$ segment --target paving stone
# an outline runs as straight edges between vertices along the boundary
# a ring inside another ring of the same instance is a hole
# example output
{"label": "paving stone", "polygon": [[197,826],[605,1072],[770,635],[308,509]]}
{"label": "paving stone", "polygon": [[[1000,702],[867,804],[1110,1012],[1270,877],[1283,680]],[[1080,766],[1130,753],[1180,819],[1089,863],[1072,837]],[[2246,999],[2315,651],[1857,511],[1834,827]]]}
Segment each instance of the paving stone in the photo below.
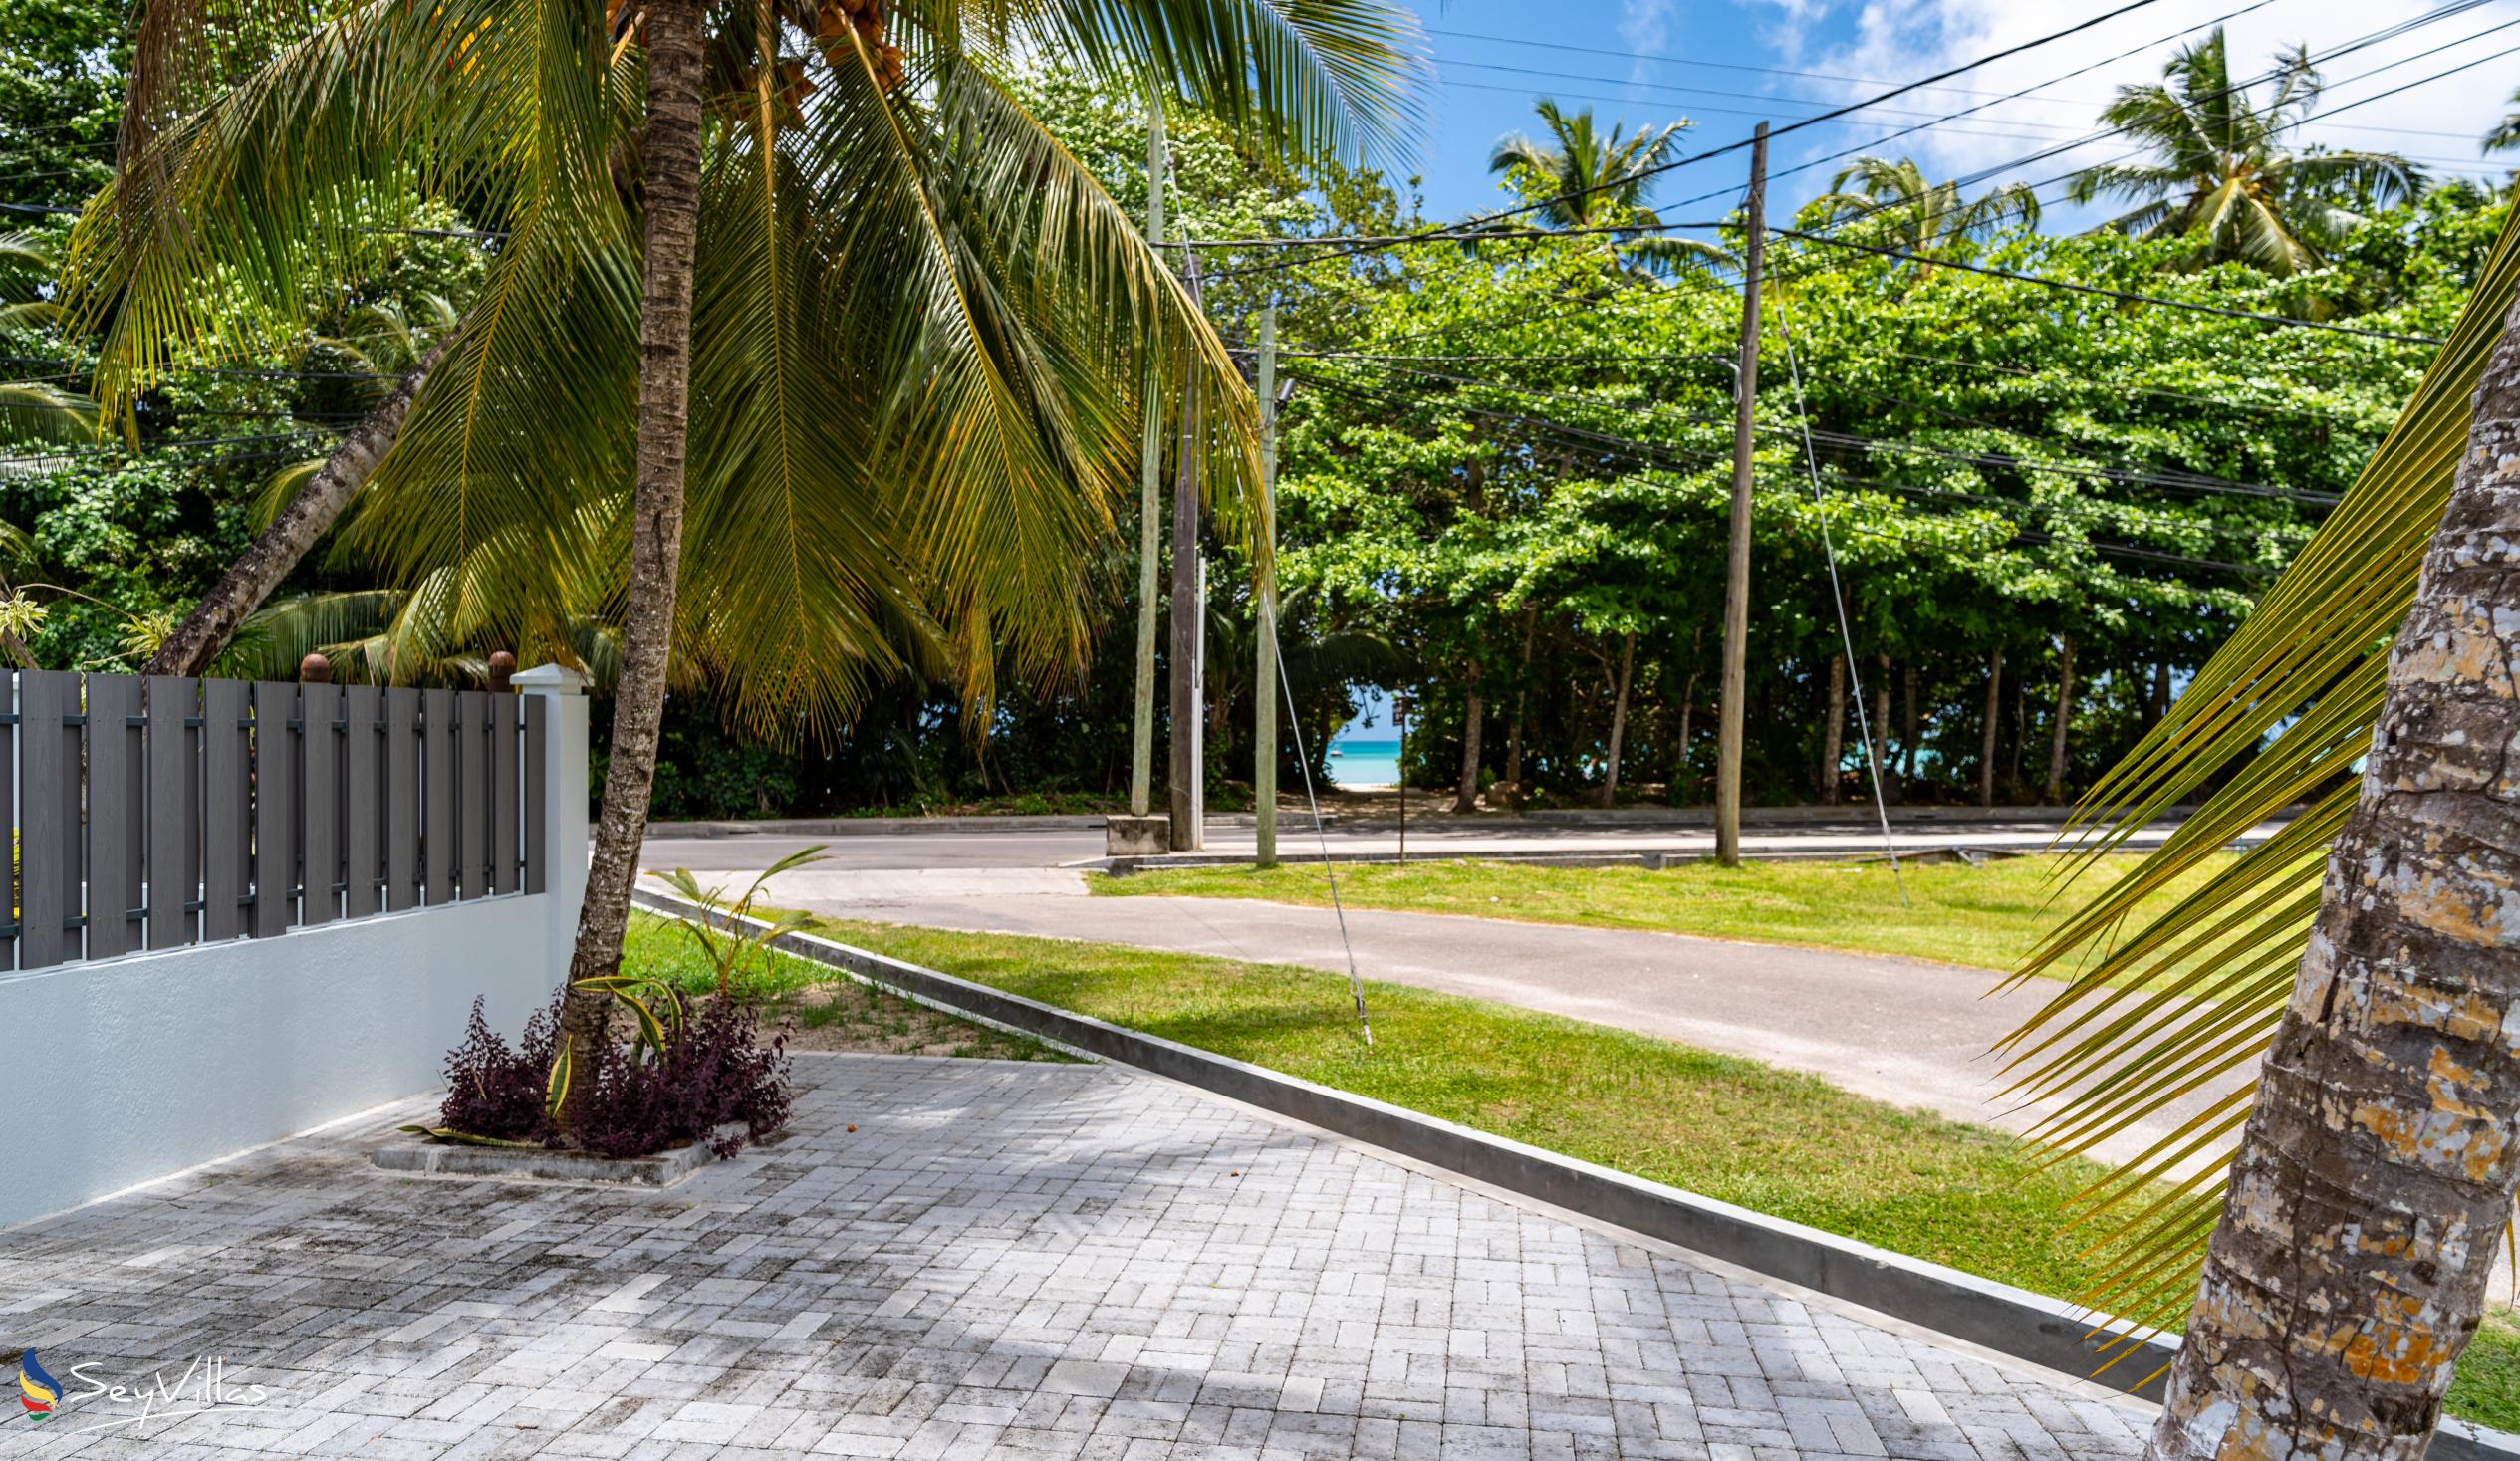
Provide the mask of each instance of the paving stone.
{"label": "paving stone", "polygon": [[1632,1242],[1614,1239],[1156,1080],[1106,1067],[820,1055],[801,1058],[794,1127],[778,1144],[705,1169],[669,1192],[401,1177],[366,1162],[417,1103],[0,1236],[0,1339],[127,1382],[217,1356],[231,1385],[264,1384],[270,1403],[74,1437],[78,1402],[49,1426],[0,1435],[0,1461],[53,1456],[590,1458],[682,1461],[804,1456],[1096,1461],[1241,1461],[1664,1458],[1694,1461],[2115,1461],[2141,1451],[2145,1416]]}

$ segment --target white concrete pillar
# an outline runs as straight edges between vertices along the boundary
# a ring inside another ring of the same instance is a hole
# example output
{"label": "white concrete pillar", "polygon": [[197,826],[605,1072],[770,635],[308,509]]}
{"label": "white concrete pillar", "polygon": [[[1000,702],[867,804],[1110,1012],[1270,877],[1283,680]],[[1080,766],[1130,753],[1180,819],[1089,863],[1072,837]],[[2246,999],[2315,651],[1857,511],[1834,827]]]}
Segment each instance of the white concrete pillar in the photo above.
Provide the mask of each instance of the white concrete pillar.
{"label": "white concrete pillar", "polygon": [[589,821],[589,708],[583,675],[563,665],[547,663],[516,672],[510,683],[519,693],[541,697],[550,728],[545,751],[548,760],[543,781],[549,965],[548,990],[557,990],[566,977],[575,941],[588,872]]}

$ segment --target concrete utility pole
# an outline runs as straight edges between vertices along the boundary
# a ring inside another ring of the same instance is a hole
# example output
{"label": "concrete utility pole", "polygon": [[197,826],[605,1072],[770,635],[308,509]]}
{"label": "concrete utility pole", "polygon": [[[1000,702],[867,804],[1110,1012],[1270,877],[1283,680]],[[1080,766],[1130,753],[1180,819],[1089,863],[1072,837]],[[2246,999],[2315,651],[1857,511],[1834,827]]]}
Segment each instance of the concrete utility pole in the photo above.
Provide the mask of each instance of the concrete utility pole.
{"label": "concrete utility pole", "polygon": [[1768,124],[1762,122],[1754,133],[1746,206],[1743,311],[1737,371],[1733,474],[1719,701],[1719,742],[1716,781],[1716,857],[1723,866],[1738,866],[1740,849],[1741,777],[1743,754],[1753,487],[1755,407],[1759,339],[1759,297],[1764,248],[1764,197]]}
{"label": "concrete utility pole", "polygon": [[[1141,818],[1149,815],[1157,622],[1158,562],[1161,542],[1160,456],[1161,440],[1160,363],[1149,349],[1145,382],[1141,480],[1139,592],[1131,773],[1131,813]],[[1159,249],[1164,237],[1165,142],[1161,102],[1150,92],[1148,101],[1147,203],[1147,241]]]}
{"label": "concrete utility pole", "polygon": [[1263,558],[1257,594],[1258,620],[1254,736],[1255,863],[1263,869],[1277,865],[1276,839],[1277,708],[1278,704],[1277,584],[1275,570],[1274,502],[1276,398],[1276,307],[1271,304],[1261,315],[1257,373],[1261,460],[1258,536]]}
{"label": "concrete utility pole", "polygon": [[[1185,351],[1184,390],[1174,490],[1171,581],[1170,763],[1168,774],[1171,848],[1176,852],[1198,850],[1201,845],[1198,792],[1204,775],[1199,758],[1200,707],[1197,684],[1202,580],[1199,547],[1202,400],[1195,352]],[[1201,305],[1198,260],[1194,250],[1184,249],[1184,280],[1194,310]]]}

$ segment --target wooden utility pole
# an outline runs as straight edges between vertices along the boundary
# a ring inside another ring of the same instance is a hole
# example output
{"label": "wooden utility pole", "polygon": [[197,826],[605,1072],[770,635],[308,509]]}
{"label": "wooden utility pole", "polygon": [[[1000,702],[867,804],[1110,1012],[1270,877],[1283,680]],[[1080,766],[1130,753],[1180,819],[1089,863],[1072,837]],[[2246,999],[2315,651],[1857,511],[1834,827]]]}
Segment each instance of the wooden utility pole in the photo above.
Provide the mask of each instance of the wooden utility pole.
{"label": "wooden utility pole", "polygon": [[[1200,647],[1201,570],[1199,547],[1202,406],[1196,350],[1185,346],[1183,396],[1174,489],[1171,580],[1169,790],[1170,841],[1173,851],[1194,851],[1201,847],[1198,794],[1203,774],[1198,747],[1201,713],[1196,662]],[[1184,249],[1183,273],[1193,310],[1200,308],[1199,270],[1195,250]]]}
{"label": "wooden utility pole", "polygon": [[[1161,541],[1160,453],[1161,439],[1160,361],[1155,347],[1147,351],[1142,444],[1137,633],[1131,766],[1131,813],[1137,817],[1148,816],[1150,807],[1154,685],[1156,655],[1158,565]],[[1164,235],[1165,143],[1161,100],[1149,92],[1147,167],[1147,241],[1159,249]]]}
{"label": "wooden utility pole", "polygon": [[1255,862],[1261,868],[1276,866],[1276,809],[1278,661],[1274,516],[1276,393],[1276,308],[1271,304],[1261,315],[1257,371],[1261,458],[1258,536],[1261,549],[1261,570],[1257,594],[1258,621],[1254,735]]}
{"label": "wooden utility pole", "polygon": [[1716,857],[1723,866],[1738,866],[1740,848],[1741,776],[1743,756],[1753,484],[1755,408],[1759,339],[1760,286],[1764,247],[1764,196],[1768,123],[1760,122],[1754,134],[1745,214],[1744,295],[1737,368],[1733,474],[1719,701],[1719,741],[1716,777]]}

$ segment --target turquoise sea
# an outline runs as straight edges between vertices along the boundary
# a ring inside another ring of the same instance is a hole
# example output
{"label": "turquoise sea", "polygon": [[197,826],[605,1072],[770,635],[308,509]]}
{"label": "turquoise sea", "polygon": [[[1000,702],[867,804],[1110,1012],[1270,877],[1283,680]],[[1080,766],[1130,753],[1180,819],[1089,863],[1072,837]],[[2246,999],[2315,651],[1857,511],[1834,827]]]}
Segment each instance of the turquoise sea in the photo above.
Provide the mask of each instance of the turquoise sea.
{"label": "turquoise sea", "polygon": [[1342,737],[1332,740],[1329,763],[1331,781],[1336,785],[1345,788],[1392,785],[1398,780],[1399,740]]}

